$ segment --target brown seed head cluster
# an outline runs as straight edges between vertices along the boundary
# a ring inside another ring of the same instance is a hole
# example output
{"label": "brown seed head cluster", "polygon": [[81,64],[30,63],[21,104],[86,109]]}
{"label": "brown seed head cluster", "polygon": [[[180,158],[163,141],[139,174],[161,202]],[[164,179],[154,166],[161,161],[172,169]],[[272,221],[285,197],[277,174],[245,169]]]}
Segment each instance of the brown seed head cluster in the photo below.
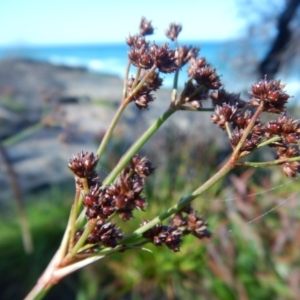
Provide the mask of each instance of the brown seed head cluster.
{"label": "brown seed head cluster", "polygon": [[131,36],[127,39],[127,43],[130,47],[128,54],[129,59],[134,66],[144,69],[150,69],[155,65],[160,72],[165,73],[171,73],[177,70],[178,66],[175,63],[176,58],[175,55],[175,50],[168,49],[170,45],[166,44],[159,46],[153,43],[151,45],[147,42],[142,37],[138,36]]}
{"label": "brown seed head cluster", "polygon": [[190,47],[185,46],[181,46],[175,51],[175,55],[176,59],[175,62],[177,66],[181,68],[182,67],[190,61],[190,59],[194,58],[195,59],[198,55],[200,49],[198,48],[200,47],[196,47],[188,46]]}
{"label": "brown seed head cluster", "polygon": [[[202,101],[208,99],[210,90],[218,90],[222,85],[219,77],[216,72],[206,60],[204,57],[197,57],[200,48],[191,48],[186,48],[179,48],[178,61],[178,65],[183,65],[187,62],[189,62],[189,66],[187,71],[190,78],[185,84],[185,86],[180,96],[180,100],[179,102],[182,106],[182,108],[188,107],[192,109],[197,109],[202,107]],[[179,54],[181,50],[182,54]]]}
{"label": "brown seed head cluster", "polygon": [[[223,102],[222,106],[216,105],[215,109],[215,113],[211,117],[211,121],[215,124],[219,125],[221,129],[225,130],[227,124],[232,130],[232,134],[229,140],[234,149],[238,145],[253,115],[253,113],[251,110],[245,109],[245,105],[243,101],[239,99],[236,94],[229,94],[225,91],[221,93],[224,94],[223,100],[228,102]],[[262,139],[265,131],[264,126],[259,120],[256,120],[255,124],[251,131],[246,138],[244,143],[241,148],[241,152],[246,151],[250,151],[256,148],[258,144]]]}
{"label": "brown seed head cluster", "polygon": [[260,105],[260,103],[264,103],[264,111],[279,114],[285,111],[285,105],[290,97],[290,96],[283,91],[285,85],[281,84],[280,80],[267,80],[267,77],[252,85],[250,92],[249,92],[252,97],[249,103],[251,107],[256,107]]}
{"label": "brown seed head cluster", "polygon": [[68,166],[74,174],[76,177],[76,181],[77,185],[81,188],[83,188],[81,179],[83,178],[87,179],[88,185],[91,186],[98,183],[98,179],[99,179],[97,174],[94,170],[98,162],[98,157],[91,153],[85,152],[87,153],[81,152],[74,156],[73,157],[69,162]]}
{"label": "brown seed head cluster", "polygon": [[198,85],[198,84],[191,81],[188,81],[185,85],[185,87],[181,94],[181,98],[183,99],[184,103],[188,103],[191,107],[196,108],[196,109],[202,107],[202,101],[207,99],[209,90]]}
{"label": "brown seed head cluster", "polygon": [[232,106],[236,106],[240,109],[246,106],[246,101],[244,101],[240,98],[240,94],[232,93],[227,92],[225,89],[222,88],[217,91],[213,91],[210,96],[211,98],[213,107],[220,106],[222,106],[224,102],[225,103]]}
{"label": "brown seed head cluster", "polygon": [[205,58],[203,57],[199,57],[201,58],[191,58],[190,61],[190,65],[188,69],[188,75],[192,78],[197,82],[197,84],[205,86],[207,89],[211,89],[216,90],[220,88],[222,84],[221,85],[220,79],[216,72],[216,69],[213,69],[210,64],[207,63]]}
{"label": "brown seed head cluster", "polygon": [[236,113],[237,109],[237,107],[233,105],[232,106],[225,103],[223,103],[222,106],[216,106],[215,110],[215,114],[211,116],[211,121],[215,124],[219,125],[220,128],[224,130],[225,128],[225,124],[233,121],[234,114]]}
{"label": "brown seed head cluster", "polygon": [[[150,73],[150,76],[148,70],[143,70],[137,83],[138,84],[145,78],[147,79],[146,80],[141,88],[138,92],[134,94],[133,98],[132,98],[138,108],[141,109],[148,108],[149,105],[154,99],[152,92],[157,90],[162,84],[163,80],[159,77],[159,73],[157,72]],[[131,77],[127,82],[127,85],[128,91],[132,91],[134,89],[133,84],[135,82],[135,78]]]}
{"label": "brown seed head cluster", "polygon": [[278,142],[275,143],[275,145],[283,146],[286,144],[297,144],[300,137],[300,121],[298,120],[294,120],[287,115],[288,114],[284,114],[279,116],[278,116],[277,120],[273,120],[268,122],[266,125],[266,137],[271,138],[275,136],[281,136],[282,140]]}
{"label": "brown seed head cluster", "polygon": [[[277,137],[275,136],[282,138],[278,141],[269,145],[276,148],[277,156],[278,159],[292,158],[300,155],[300,152],[298,142],[300,138],[300,120],[294,120],[285,114],[278,116],[277,120],[269,121],[266,125],[266,130],[265,134],[267,138]],[[296,161],[294,162],[287,162],[281,165],[283,172],[289,177],[296,177],[297,173],[300,173],[300,163]]]}
{"label": "brown seed head cluster", "polygon": [[123,238],[123,234],[121,233],[119,228],[116,227],[116,225],[110,222],[105,223],[105,221],[100,219],[101,220],[98,220],[94,229],[87,239],[87,243],[92,244],[98,244],[100,243],[106,247],[110,247],[113,248],[117,246],[117,241]]}
{"label": "brown seed head cluster", "polygon": [[[89,189],[89,193],[84,193],[80,179],[94,177],[96,173],[94,170],[98,160],[98,158],[92,154],[82,152],[70,159],[69,166],[79,180],[77,182],[78,186],[82,188],[83,196],[83,204],[86,208],[86,215],[87,219],[92,219],[97,220],[96,226],[87,239],[87,243],[96,244],[101,244],[108,247],[115,247],[117,243],[123,236],[119,229],[112,223],[106,220],[114,214],[118,214],[121,219],[125,221],[133,217],[133,209],[144,210],[147,204],[145,199],[141,194],[143,190],[146,178],[154,172],[154,168],[147,158],[136,155],[132,158],[130,163],[120,174],[114,184],[102,188],[101,182],[88,180]],[[76,240],[78,240],[83,231],[78,231]]]}
{"label": "brown seed head cluster", "polygon": [[[193,55],[197,51],[194,49],[190,49],[179,55],[177,51],[170,49],[168,44],[166,44],[159,46],[154,43],[151,44],[145,40],[144,35],[137,35],[128,37],[126,41],[130,48],[128,55],[131,63],[136,67],[141,68],[141,72],[139,78],[130,78],[127,82],[127,88],[129,93],[132,93],[131,98],[140,109],[148,108],[149,105],[155,98],[151,92],[156,91],[162,84],[162,79],[158,76],[160,72],[164,73],[171,73],[181,68],[178,64],[180,60],[181,65],[185,64],[187,59]],[[143,80],[144,83],[142,87],[133,92],[137,85]],[[150,68],[157,67],[158,72],[149,72]],[[142,19],[141,24],[145,24],[145,20]]]}
{"label": "brown seed head cluster", "polygon": [[[127,86],[130,97],[130,100],[134,101],[139,109],[148,108],[150,103],[156,99],[151,92],[156,90],[162,85],[162,80],[159,76],[159,72],[166,73],[172,73],[179,70],[185,65],[189,63],[188,73],[190,77],[177,103],[183,109],[187,108],[197,109],[202,107],[202,100],[207,99],[209,90],[218,90],[221,86],[220,79],[215,70],[211,65],[206,62],[205,58],[197,58],[199,51],[199,47],[187,46],[178,46],[175,50],[171,49],[167,43],[160,45],[146,41],[145,35],[153,33],[153,29],[152,24],[143,17],[140,23],[140,34],[129,36],[126,41],[130,48],[128,55],[131,64],[140,69],[142,74],[137,78],[131,77],[127,82]],[[166,32],[167,37],[176,42],[179,34],[183,27],[179,24],[171,23],[169,28]],[[158,73],[154,73],[149,80],[147,80],[141,88],[136,88],[151,68],[151,75],[154,67]],[[152,79],[153,84],[149,83]]]}
{"label": "brown seed head cluster", "polygon": [[184,88],[180,96],[180,103],[183,104],[183,108],[187,106],[193,109],[197,109],[202,107],[202,101],[209,99],[209,92],[212,90],[218,90],[221,86],[220,78],[217,74],[215,69],[212,68],[210,64],[209,65],[204,57],[197,58],[197,55],[200,49],[196,48],[190,48],[189,52],[187,52],[187,47],[181,50],[188,53],[191,52],[191,55],[187,54],[187,59],[179,59],[178,64],[184,63],[188,61],[189,63],[188,71],[189,79],[186,83]]}
{"label": "brown seed head cluster", "polygon": [[[145,232],[143,236],[151,241],[155,245],[160,247],[163,243],[174,252],[178,252],[180,249],[180,245],[182,241],[181,237],[184,235],[191,234],[200,239],[206,238],[210,238],[212,235],[208,229],[207,230],[208,225],[203,219],[202,217],[197,215],[195,211],[189,206],[180,212],[176,213],[170,221],[170,225],[166,226],[159,224]],[[145,221],[142,225],[148,224]]]}
{"label": "brown seed head cluster", "polygon": [[78,178],[85,178],[92,174],[98,162],[98,157],[91,153],[85,152],[87,153],[82,152],[74,156],[69,162],[68,166]]}
{"label": "brown seed head cluster", "polygon": [[[181,239],[182,233],[183,232],[176,227],[169,226],[165,226],[161,224],[157,224],[157,225],[147,231],[143,234],[144,237],[150,241],[156,246],[160,246],[164,244],[174,252],[178,252],[180,249],[180,245],[182,241]],[[145,222],[141,224],[142,226],[148,223],[146,222]]]}
{"label": "brown seed head cluster", "polygon": [[100,187],[100,185],[96,185],[90,188],[90,192],[84,196],[83,203],[87,208],[86,215],[88,219],[106,219],[116,212],[119,215],[121,219],[125,221],[130,219],[133,217],[132,212],[135,209],[144,210],[147,204],[145,199],[141,195],[145,183],[145,179],[153,173],[154,168],[150,162],[145,157],[143,158],[137,155],[132,158],[130,165],[125,168],[120,174],[117,179],[116,182],[106,187]]}
{"label": "brown seed head cluster", "polygon": [[295,157],[300,155],[298,143],[300,136],[300,121],[291,119],[284,111],[285,106],[290,96],[283,91],[284,85],[281,84],[279,80],[273,80],[269,81],[265,78],[252,86],[250,93],[252,97],[248,103],[240,99],[239,94],[231,94],[222,89],[211,94],[210,96],[215,106],[215,113],[211,117],[212,122],[218,125],[223,130],[228,126],[231,131],[231,135],[229,139],[233,149],[239,144],[244,134],[245,130],[254,116],[255,109],[262,104],[262,111],[270,113],[284,113],[275,120],[263,123],[257,118],[240,150],[242,152],[244,151],[249,152],[257,148],[258,144],[273,138],[277,138],[276,142],[269,143],[268,146],[276,148],[277,158],[283,160],[281,167],[286,176],[291,177],[295,177],[300,171],[300,163],[296,162],[285,162],[286,159]]}
{"label": "brown seed head cluster", "polygon": [[144,36],[148,35],[152,35],[154,33],[154,29],[151,23],[151,21],[149,21],[144,17],[142,17],[140,23],[140,35]]}
{"label": "brown seed head cluster", "polygon": [[181,24],[171,23],[170,23],[169,27],[166,31],[165,33],[168,38],[173,41],[176,41],[178,37],[178,36],[182,29],[182,25]]}

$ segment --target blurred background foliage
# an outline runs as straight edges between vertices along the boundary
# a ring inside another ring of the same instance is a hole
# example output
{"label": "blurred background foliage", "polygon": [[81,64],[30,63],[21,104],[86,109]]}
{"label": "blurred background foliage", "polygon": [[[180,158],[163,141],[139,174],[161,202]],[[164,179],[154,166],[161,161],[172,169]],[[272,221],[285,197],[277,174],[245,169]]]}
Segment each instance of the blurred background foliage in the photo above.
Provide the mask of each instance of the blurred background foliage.
{"label": "blurred background foliage", "polygon": [[[226,180],[217,184],[207,193],[195,201],[193,206],[209,223],[213,236],[211,240],[199,241],[192,237],[186,237],[179,253],[174,253],[164,247],[145,246],[149,251],[138,249],[116,254],[79,271],[61,282],[51,290],[45,299],[296,299],[299,294],[300,263],[300,237],[299,182],[285,178],[277,167],[266,170],[239,170],[230,174]],[[0,266],[1,271],[0,292],[1,299],[21,299],[30,288],[46,266],[59,244],[65,227],[74,192],[73,181],[37,190],[26,195],[26,209],[34,242],[34,253],[28,255],[24,254],[17,220],[10,205],[1,210],[0,251],[1,255]],[[200,144],[193,139],[175,136],[171,129],[166,131],[159,152],[151,148],[147,148],[147,155],[154,163],[160,161],[160,154],[164,152],[169,161],[163,167],[157,166],[158,170],[148,182],[146,192],[149,205],[147,212],[137,212],[133,220],[122,225],[123,230],[129,232],[140,224],[146,217],[150,218],[177,201],[184,194],[190,191],[216,171],[221,153],[215,148],[213,143]],[[110,153],[112,157],[120,155],[119,140],[111,148],[116,150]],[[176,148],[179,139],[181,146]],[[170,153],[170,147],[176,150]],[[114,165],[107,165],[108,170]],[[103,174],[103,167],[98,171]]]}

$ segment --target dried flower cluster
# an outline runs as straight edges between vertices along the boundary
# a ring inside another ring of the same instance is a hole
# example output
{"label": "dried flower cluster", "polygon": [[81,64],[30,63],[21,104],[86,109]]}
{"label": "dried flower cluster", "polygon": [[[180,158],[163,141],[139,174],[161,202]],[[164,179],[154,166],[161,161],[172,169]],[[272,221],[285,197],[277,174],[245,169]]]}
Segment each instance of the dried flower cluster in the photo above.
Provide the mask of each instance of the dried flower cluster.
{"label": "dried flower cluster", "polygon": [[178,36],[182,29],[182,25],[181,24],[171,23],[170,24],[170,25],[168,29],[167,29],[165,33],[166,33],[166,35],[170,40],[175,41],[177,40]]}
{"label": "dried flower cluster", "polygon": [[87,243],[94,244],[102,243],[104,246],[109,247],[116,247],[117,245],[117,241],[121,239],[123,235],[120,231],[120,229],[116,227],[116,225],[110,222],[105,223],[105,221],[100,219],[101,220],[98,220],[94,229],[92,233],[88,236],[87,241]]}
{"label": "dried flower cluster", "polygon": [[[156,91],[162,84],[163,80],[159,77],[159,73],[157,72],[150,73],[148,70],[142,70],[141,74],[137,82],[138,85],[145,77],[145,80],[143,86],[134,94],[133,99],[137,107],[141,109],[146,108],[148,107],[149,103],[153,101],[154,99],[154,95],[150,92]],[[130,93],[133,89],[133,84],[135,83],[135,79],[136,78],[132,77],[127,81],[127,87]]]}
{"label": "dried flower cluster", "polygon": [[[270,142],[268,146],[277,148],[276,149],[278,159],[283,159],[281,166],[284,173],[289,177],[295,177],[300,171],[300,162],[286,162],[286,158],[292,158],[300,155],[298,141],[300,137],[300,122],[287,116],[285,112],[285,105],[290,97],[283,89],[285,86],[281,84],[279,80],[268,80],[265,78],[252,86],[249,93],[252,97],[248,103],[240,99],[239,95],[235,94],[231,94],[222,89],[217,92],[211,94],[211,98],[215,107],[215,114],[211,116],[212,122],[218,125],[223,130],[227,129],[231,130],[230,142],[234,149],[240,142],[246,129],[249,125],[252,118],[256,118],[247,136],[240,149],[242,155],[244,151],[249,152],[257,148],[259,143],[267,141],[272,138],[277,138],[276,142]],[[262,123],[255,114],[257,108],[261,106],[261,112],[281,114],[277,119],[266,123]]]}
{"label": "dried flower cluster", "polygon": [[[154,172],[154,168],[147,158],[136,155],[132,158],[130,163],[120,174],[114,183],[108,186],[101,186],[100,182],[96,181],[97,176],[95,170],[98,158],[91,153],[85,153],[81,152],[75,156],[69,162],[69,167],[73,172],[76,178],[77,185],[82,189],[83,197],[83,204],[86,209],[85,213],[88,220],[96,220],[96,224],[94,228],[87,238],[86,243],[91,244],[101,244],[107,247],[116,247],[119,240],[123,238],[123,234],[117,226],[108,220],[112,215],[117,214],[124,221],[130,220],[133,216],[133,209],[144,210],[147,205],[145,198],[141,196],[145,183],[145,179]],[[165,244],[175,252],[179,251],[182,236],[190,233],[199,238],[210,237],[211,235],[207,228],[207,224],[190,206],[173,216],[169,226],[159,224],[144,233],[143,236],[157,245]],[[84,193],[82,179],[88,179],[89,192]],[[79,230],[76,234],[76,241],[79,239],[83,231]],[[141,225],[146,225],[146,221]],[[90,181],[89,178],[94,178]]]}
{"label": "dried flower cluster", "polygon": [[281,85],[280,80],[271,80],[269,81],[265,78],[260,81],[252,86],[250,93],[253,98],[251,99],[249,104],[253,107],[257,107],[262,101],[263,103],[264,111],[269,112],[280,114],[285,111],[285,105],[290,97],[290,96],[283,91],[285,85]]}
{"label": "dried flower cluster", "polygon": [[[300,120],[294,120],[285,114],[285,113],[279,116],[278,116],[277,120],[269,121],[266,125],[265,135],[269,138],[276,137],[280,137],[280,140],[274,143],[270,144],[271,147],[275,147],[277,153],[278,159],[292,158],[298,156],[300,156],[300,152],[299,148],[298,141],[300,137]],[[282,164],[282,168],[285,174],[289,177],[295,177],[300,171],[300,162],[295,161],[293,162],[286,162]]]}
{"label": "dried flower cluster", "polygon": [[213,69],[210,64],[207,63],[205,57],[200,57],[202,58],[192,58],[190,62],[190,66],[188,70],[188,72],[189,76],[195,80],[198,85],[202,85],[208,89],[218,89],[220,88],[222,84],[221,85],[220,79],[216,72],[216,69]]}
{"label": "dried flower cluster", "polygon": [[[137,78],[131,77],[127,82],[127,89],[132,99],[139,109],[147,108],[154,99],[152,92],[158,89],[162,84],[162,80],[159,76],[159,72],[166,73],[172,73],[180,70],[185,64],[189,63],[188,73],[190,78],[181,96],[180,104],[188,103],[190,107],[198,109],[201,105],[201,101],[208,98],[208,92],[210,89],[217,90],[221,85],[219,77],[214,69],[206,62],[205,58],[197,58],[199,51],[199,47],[185,46],[179,46],[175,49],[171,49],[167,43],[160,46],[156,44],[146,41],[145,36],[153,33],[153,29],[150,21],[142,18],[140,26],[140,34],[129,36],[126,41],[130,48],[128,55],[131,64],[141,70],[138,74]],[[181,24],[171,23],[169,28],[166,32],[167,37],[171,40],[176,42],[179,34],[182,28]],[[137,90],[135,89],[143,80],[143,84]],[[157,72],[152,72],[154,68]]]}
{"label": "dried flower cluster", "polygon": [[[148,160],[137,155],[132,158],[130,165],[125,168],[114,183],[106,187],[102,187],[100,182],[96,182],[96,175],[95,168],[98,158],[92,154],[82,152],[70,159],[69,167],[77,177],[76,181],[79,187],[83,188],[82,179],[84,178],[88,180],[89,193],[84,193],[83,200],[83,204],[86,208],[86,215],[88,219],[93,219],[98,220],[93,231],[88,237],[87,243],[102,243],[104,246],[113,247],[117,246],[117,240],[121,239],[123,235],[117,227],[112,222],[106,222],[107,219],[114,214],[118,214],[122,220],[126,221],[133,217],[132,212],[135,209],[143,210],[147,204],[145,199],[141,196],[144,186],[146,178],[153,173],[154,168]],[[93,181],[88,179],[93,177]]]}
{"label": "dried flower cluster", "polygon": [[175,63],[176,58],[175,55],[175,50],[169,49],[169,45],[167,43],[161,46],[156,45],[155,43],[151,44],[142,37],[138,35],[134,36],[130,36],[127,40],[127,43],[130,47],[130,51],[128,52],[128,56],[132,64],[137,67],[144,69],[151,69],[154,65],[161,73],[171,73],[177,70],[178,67]]}
{"label": "dried flower cluster", "polygon": [[192,108],[197,109],[202,107],[202,101],[209,98],[209,92],[212,90],[218,90],[222,85],[221,81],[214,68],[208,63],[204,57],[197,57],[198,51],[193,50],[193,54],[189,59],[189,66],[187,71],[189,76],[189,78],[181,95],[181,103],[186,104]]}
{"label": "dried flower cluster", "polygon": [[140,23],[140,33],[142,36],[151,35],[154,33],[154,29],[151,23],[153,22],[149,21],[144,17],[142,17]]}
{"label": "dried flower cluster", "polygon": [[[182,241],[181,237],[184,235],[191,234],[200,239],[206,238],[210,238],[212,236],[211,232],[207,228],[208,224],[204,221],[202,217],[197,215],[197,213],[190,207],[188,207],[183,210],[175,214],[171,220],[169,225],[165,226],[161,224],[158,224],[154,227],[144,233],[143,236],[152,242],[156,246],[160,246],[164,244],[174,252],[178,252],[180,249],[180,245]],[[145,221],[142,225],[148,224]],[[186,216],[183,215],[186,214]]]}

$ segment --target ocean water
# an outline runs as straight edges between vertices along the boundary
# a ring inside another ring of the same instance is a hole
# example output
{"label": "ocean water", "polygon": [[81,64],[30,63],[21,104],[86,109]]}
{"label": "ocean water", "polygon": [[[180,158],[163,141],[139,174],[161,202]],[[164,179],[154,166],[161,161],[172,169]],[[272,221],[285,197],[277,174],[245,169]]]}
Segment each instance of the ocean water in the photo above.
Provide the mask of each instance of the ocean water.
{"label": "ocean water", "polygon": [[[28,58],[48,62],[59,65],[76,66],[84,67],[93,72],[96,72],[116,75],[123,78],[125,69],[128,59],[127,54],[129,47],[123,42],[118,44],[98,44],[36,46],[10,47],[0,47],[0,59],[8,57],[17,57]],[[246,62],[249,57],[249,52],[247,58],[242,44],[238,42],[204,42],[196,41],[183,43],[187,45],[200,46],[200,51],[199,56],[204,56],[207,60],[215,68],[225,86],[229,91],[236,92],[247,91],[254,82],[258,80],[252,72],[245,72],[247,66],[243,66],[243,62]],[[289,91],[296,93],[300,91],[300,86],[297,74],[300,68],[295,68],[295,70],[287,74],[279,74],[278,76],[283,75],[283,82],[289,81]],[[257,60],[263,57],[267,48],[262,45],[252,45],[250,55]],[[173,80],[173,76],[168,74],[162,74],[164,81],[164,86],[171,87]],[[179,86],[183,86],[187,78],[186,71],[187,67],[184,67],[179,78]],[[134,75],[134,69],[132,69],[130,74]]]}

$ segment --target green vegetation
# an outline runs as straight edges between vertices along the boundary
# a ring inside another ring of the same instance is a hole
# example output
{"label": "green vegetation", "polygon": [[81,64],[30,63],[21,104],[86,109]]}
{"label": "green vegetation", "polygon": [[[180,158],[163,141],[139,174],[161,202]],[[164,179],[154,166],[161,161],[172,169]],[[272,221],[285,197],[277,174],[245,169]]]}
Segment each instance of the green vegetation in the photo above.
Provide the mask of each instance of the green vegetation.
{"label": "green vegetation", "polygon": [[[234,180],[219,184],[194,203],[194,208],[201,212],[209,223],[214,235],[212,239],[207,241],[198,241],[191,237],[186,237],[179,253],[173,254],[165,247],[144,246],[147,250],[136,249],[115,254],[78,272],[65,279],[51,290],[45,299],[131,299],[242,299],[295,299],[296,288],[290,278],[299,271],[300,254],[298,250],[300,245],[298,240],[300,213],[296,197],[288,198],[298,193],[298,181],[293,182],[276,173],[271,173],[275,181],[268,180],[257,171],[252,177],[247,170],[239,174],[240,185],[246,188],[245,193],[239,192]],[[35,282],[48,263],[60,243],[68,216],[69,207],[73,200],[73,182],[28,194],[26,201],[26,209],[34,241],[34,253],[30,255],[24,254],[17,220],[12,213],[5,212],[1,217],[0,248],[1,257],[0,268],[2,276],[0,285],[0,299],[21,299]],[[147,186],[146,191],[149,204],[146,215],[153,217],[176,201],[182,192],[182,186],[187,190],[204,178],[193,177],[193,168],[205,171],[198,173],[208,177],[207,170],[216,171],[212,167],[213,159],[221,154],[212,148],[193,153],[187,149],[195,149],[192,139],[185,142],[186,150],[173,153],[167,168],[163,173],[160,167]],[[134,220],[122,227],[130,232],[140,224],[146,213],[136,211]],[[284,199],[290,199],[285,203],[258,220],[249,224],[252,220],[268,211]],[[283,186],[275,190],[264,192],[285,182]],[[155,158],[158,154],[149,151],[147,156]],[[167,138],[169,144],[176,141]],[[174,172],[178,175],[174,184]],[[164,148],[161,153],[169,151]],[[114,149],[119,150],[117,143]]]}

